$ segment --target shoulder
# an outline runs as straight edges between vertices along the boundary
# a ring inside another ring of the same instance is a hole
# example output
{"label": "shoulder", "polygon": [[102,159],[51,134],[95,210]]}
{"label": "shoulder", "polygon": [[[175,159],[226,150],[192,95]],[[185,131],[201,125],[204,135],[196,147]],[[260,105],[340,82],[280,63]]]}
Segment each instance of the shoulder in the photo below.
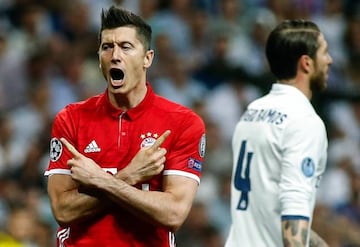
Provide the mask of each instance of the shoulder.
{"label": "shoulder", "polygon": [[292,137],[296,137],[300,140],[304,142],[307,140],[309,140],[314,143],[327,143],[327,134],[325,124],[319,116],[315,114],[306,114],[296,118],[291,119],[285,131],[287,137],[291,138]]}
{"label": "shoulder", "polygon": [[100,95],[96,95],[84,100],[68,104],[58,113],[69,111],[80,110],[84,109],[84,110],[89,108],[94,109],[94,107],[98,107],[100,103],[101,105],[102,103],[102,99],[104,96],[104,94],[98,94]]}
{"label": "shoulder", "polygon": [[158,113],[159,114],[163,114],[170,118],[175,118],[178,120],[189,120],[199,122],[203,122],[203,121],[200,116],[191,109],[183,105],[177,103],[158,95],[156,95],[156,97],[154,101],[154,107]]}
{"label": "shoulder", "polygon": [[55,119],[64,118],[71,118],[77,115],[80,115],[87,112],[94,112],[94,108],[95,109],[99,107],[99,105],[103,104],[103,94],[93,96],[85,100],[72,103],[71,103],[67,105],[61,110],[56,114]]}
{"label": "shoulder", "polygon": [[287,110],[290,116],[292,121],[291,121],[293,125],[298,126],[300,127],[298,128],[303,128],[311,130],[312,129],[325,129],[325,126],[323,121],[320,117],[316,112],[314,108],[309,104],[309,105],[298,106],[292,107],[293,108]]}

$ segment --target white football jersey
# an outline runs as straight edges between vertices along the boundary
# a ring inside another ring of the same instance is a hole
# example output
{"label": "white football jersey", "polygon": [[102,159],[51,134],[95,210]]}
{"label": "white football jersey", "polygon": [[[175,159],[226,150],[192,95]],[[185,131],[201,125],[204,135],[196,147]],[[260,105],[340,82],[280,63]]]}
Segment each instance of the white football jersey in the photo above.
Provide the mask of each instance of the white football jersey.
{"label": "white football jersey", "polygon": [[231,206],[232,224],[225,247],[278,247],[283,246],[281,227],[281,217],[289,217],[296,219],[308,219],[311,225],[313,211],[315,203],[316,190],[326,166],[327,152],[327,136],[324,124],[305,95],[295,87],[277,83],[272,86],[270,93],[250,104],[238,123],[235,129],[232,142],[233,156],[233,168],[231,194]]}

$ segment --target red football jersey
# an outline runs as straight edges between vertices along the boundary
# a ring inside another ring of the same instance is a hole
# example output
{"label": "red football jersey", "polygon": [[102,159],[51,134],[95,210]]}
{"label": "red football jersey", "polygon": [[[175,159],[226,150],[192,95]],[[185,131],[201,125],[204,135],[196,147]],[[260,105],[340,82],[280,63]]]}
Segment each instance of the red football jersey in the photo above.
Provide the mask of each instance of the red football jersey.
{"label": "red football jersey", "polygon": [[[85,101],[71,104],[58,113],[54,121],[53,126],[50,147],[50,163],[45,175],[58,174],[71,174],[66,160],[72,158],[70,153],[60,142],[61,137],[66,138],[79,152],[92,159],[105,170],[114,174],[129,164],[140,148],[152,145],[159,136],[167,129],[171,130],[171,134],[161,146],[167,149],[165,168],[163,172],[144,183],[135,185],[138,189],[162,191],[162,176],[167,175],[176,175],[188,177],[200,182],[202,164],[205,151],[205,127],[201,118],[191,110],[155,94],[148,83],[148,91],[143,101],[136,107],[125,112],[115,108],[110,104],[107,92],[90,98]],[[108,209],[108,212],[92,218],[78,225],[74,225],[59,228],[57,235],[58,246],[72,247],[91,246],[111,247],[115,246],[150,247],[175,247],[174,235],[164,228],[156,226],[142,220],[135,215],[120,207]]]}

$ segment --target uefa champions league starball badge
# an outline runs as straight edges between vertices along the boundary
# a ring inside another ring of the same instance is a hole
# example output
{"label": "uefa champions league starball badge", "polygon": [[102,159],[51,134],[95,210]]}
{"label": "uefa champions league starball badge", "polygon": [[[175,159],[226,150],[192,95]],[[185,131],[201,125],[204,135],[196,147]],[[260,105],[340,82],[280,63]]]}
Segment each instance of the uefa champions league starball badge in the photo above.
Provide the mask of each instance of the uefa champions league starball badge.
{"label": "uefa champions league starball badge", "polygon": [[50,159],[52,162],[56,162],[60,157],[62,153],[63,148],[62,144],[60,140],[54,137],[50,141]]}

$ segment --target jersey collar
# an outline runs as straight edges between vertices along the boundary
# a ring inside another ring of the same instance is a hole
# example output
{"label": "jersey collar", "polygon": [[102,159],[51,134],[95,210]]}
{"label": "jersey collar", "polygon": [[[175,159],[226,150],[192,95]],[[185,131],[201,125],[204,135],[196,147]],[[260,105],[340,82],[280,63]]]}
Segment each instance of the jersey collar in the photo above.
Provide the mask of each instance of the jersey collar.
{"label": "jersey collar", "polygon": [[111,116],[115,118],[119,118],[119,116],[123,114],[125,116],[131,119],[135,119],[143,114],[150,105],[152,105],[155,95],[155,94],[150,84],[151,83],[147,83],[147,92],[144,98],[140,103],[140,104],[133,108],[125,112],[124,111],[113,106],[110,102],[108,94],[108,89],[105,90],[103,100],[106,106],[108,112]]}
{"label": "jersey collar", "polygon": [[304,106],[306,106],[310,109],[314,110],[312,105],[310,101],[305,95],[305,94],[300,91],[300,90],[293,86],[280,83],[274,83],[272,86],[271,90],[271,94],[275,94],[279,95],[281,94],[290,95],[292,99],[297,99],[299,103],[300,102],[303,102]]}
{"label": "jersey collar", "polygon": [[147,83],[147,92],[144,98],[140,103],[140,104],[133,108],[128,110],[127,113],[128,117],[132,120],[137,118],[147,111],[153,103],[155,98],[155,94],[150,84],[151,83]]}

